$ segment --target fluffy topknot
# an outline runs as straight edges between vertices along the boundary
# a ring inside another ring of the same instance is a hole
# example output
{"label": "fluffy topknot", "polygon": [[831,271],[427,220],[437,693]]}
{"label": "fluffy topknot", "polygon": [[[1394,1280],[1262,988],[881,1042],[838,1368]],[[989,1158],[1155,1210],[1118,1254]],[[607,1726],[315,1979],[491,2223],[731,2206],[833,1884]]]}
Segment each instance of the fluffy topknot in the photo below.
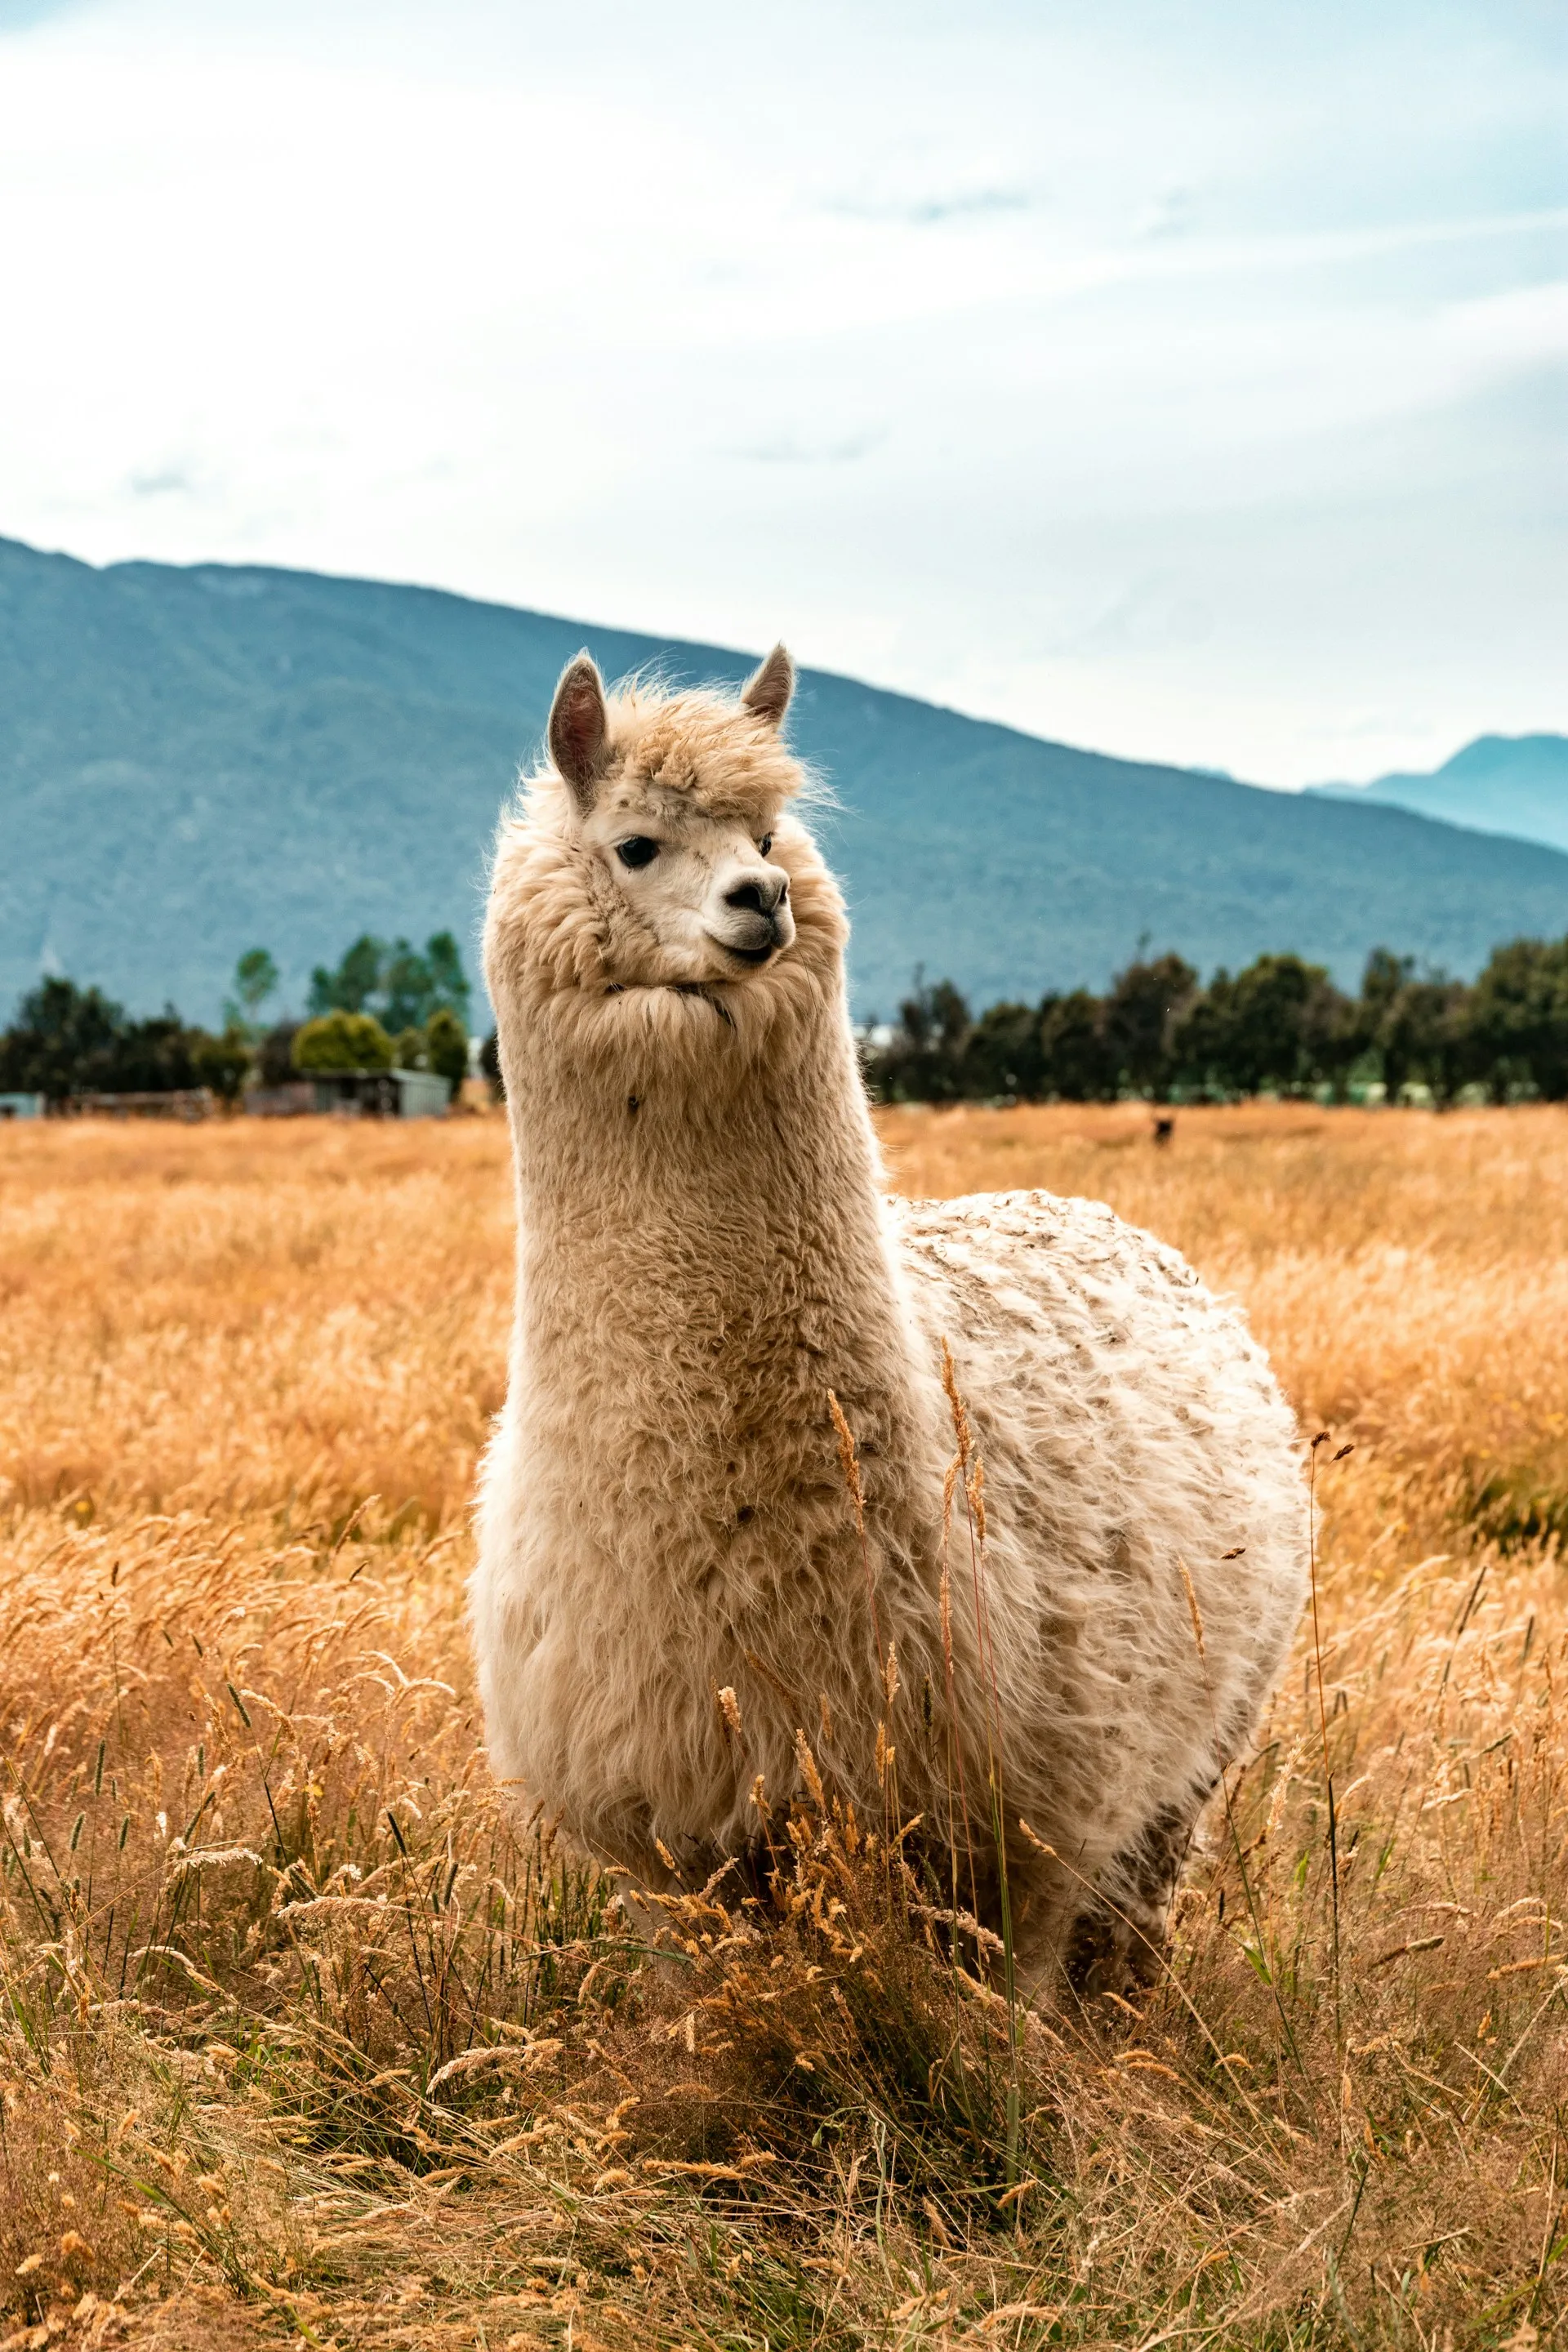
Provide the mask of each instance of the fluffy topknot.
{"label": "fluffy topknot", "polygon": [[710,689],[671,692],[642,681],[632,681],[605,698],[606,747],[596,801],[611,794],[634,806],[639,791],[649,785],[689,794],[693,804],[712,816],[753,824],[800,793],[806,781],[804,768],[782,740],[775,724],[755,715],[742,701]]}

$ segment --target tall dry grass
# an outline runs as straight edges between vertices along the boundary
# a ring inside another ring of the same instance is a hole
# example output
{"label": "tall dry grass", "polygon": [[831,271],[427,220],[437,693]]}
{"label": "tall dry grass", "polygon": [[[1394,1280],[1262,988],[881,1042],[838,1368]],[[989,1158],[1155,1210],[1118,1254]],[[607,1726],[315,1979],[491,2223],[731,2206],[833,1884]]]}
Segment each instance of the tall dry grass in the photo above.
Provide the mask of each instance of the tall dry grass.
{"label": "tall dry grass", "polygon": [[779,1868],[761,1902],[727,1881],[670,1904],[658,1931],[505,1810],[480,1757],[460,1606],[472,1465],[502,1380],[510,1239],[502,1125],[137,1129],[81,1125],[0,1133],[0,1513],[6,1568],[0,1666],[5,1818],[0,1970],[0,2344],[308,2342],[373,2346],[1504,2345],[1545,2343],[1567,2313],[1563,1899],[1563,1381],[1568,1119],[1549,1109],[1428,1117],[1279,1108],[1182,1114],[1163,1150],[1133,1109],[888,1114],[894,1179],[910,1191],[1040,1183],[1109,1198],[1246,1299],[1319,1446],[1320,1600],[1256,1759],[1231,1776],[1182,1896],[1169,1967],[1137,2007],[1058,2008],[1009,2027],[998,1970],[964,1966],[883,1833],[811,1795],[773,1824]]}

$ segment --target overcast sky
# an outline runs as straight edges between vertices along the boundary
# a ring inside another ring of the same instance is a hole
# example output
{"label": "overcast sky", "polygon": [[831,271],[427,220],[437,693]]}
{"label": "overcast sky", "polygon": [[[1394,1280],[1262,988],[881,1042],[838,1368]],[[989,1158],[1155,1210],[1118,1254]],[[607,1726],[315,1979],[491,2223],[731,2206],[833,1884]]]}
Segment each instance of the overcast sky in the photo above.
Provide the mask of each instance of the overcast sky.
{"label": "overcast sky", "polygon": [[629,627],[760,647],[782,633],[802,658],[1078,743],[1289,783],[1434,765],[1477,732],[1568,729],[1563,436],[1568,310],[1567,15],[1556,0],[831,0],[831,5],[531,0],[0,0],[0,532],[88,556],[260,561],[417,581]]}

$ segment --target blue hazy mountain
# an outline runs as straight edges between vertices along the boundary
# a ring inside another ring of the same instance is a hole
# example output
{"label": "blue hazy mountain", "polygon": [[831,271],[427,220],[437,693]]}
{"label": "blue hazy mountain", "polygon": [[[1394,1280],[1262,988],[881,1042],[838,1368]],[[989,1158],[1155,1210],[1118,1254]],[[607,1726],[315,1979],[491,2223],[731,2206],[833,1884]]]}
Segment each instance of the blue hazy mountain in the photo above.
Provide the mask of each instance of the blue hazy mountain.
{"label": "blue hazy mountain", "polygon": [[[297,1006],[309,970],[365,929],[416,938],[447,926],[471,943],[480,913],[488,845],[519,767],[535,752],[559,668],[585,642],[610,676],[657,659],[675,677],[739,680],[754,658],[412,588],[263,568],[125,563],[101,569],[0,540],[0,1017],[45,969],[100,983],[140,1011],[171,998],[190,1018],[214,1018],[237,953],[256,943],[271,948]],[[1568,855],[1483,835],[1364,800],[1273,793],[1221,778],[1077,751],[826,673],[805,674],[790,725],[837,798],[823,831],[852,904],[854,999],[860,1013],[891,1013],[916,964],[954,978],[976,1003],[1105,979],[1146,939],[1209,970],[1272,949],[1299,950],[1352,982],[1378,942],[1472,973],[1500,938],[1568,932]]]}
{"label": "blue hazy mountain", "polygon": [[1315,793],[1342,800],[1387,803],[1455,824],[1536,842],[1568,851],[1568,737],[1547,733],[1511,738],[1487,734],[1471,742],[1436,770],[1428,773],[1391,773],[1362,786],[1337,784],[1310,788]]}

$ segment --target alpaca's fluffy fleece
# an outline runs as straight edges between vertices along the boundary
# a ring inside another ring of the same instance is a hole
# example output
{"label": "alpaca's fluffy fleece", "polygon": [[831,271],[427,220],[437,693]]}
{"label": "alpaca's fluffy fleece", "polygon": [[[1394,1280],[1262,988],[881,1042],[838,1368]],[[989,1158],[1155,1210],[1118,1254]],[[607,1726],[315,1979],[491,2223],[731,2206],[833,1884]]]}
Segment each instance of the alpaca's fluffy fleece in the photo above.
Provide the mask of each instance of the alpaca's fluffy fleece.
{"label": "alpaca's fluffy fleece", "polygon": [[985,1468],[987,1592],[1009,1801],[1078,1872],[1149,1929],[1163,1912],[1173,1868],[1220,1766],[1246,1743],[1294,1631],[1305,1589],[1305,1511],[1292,1424],[1264,1357],[1235,1312],[1215,1299],[1180,1256],[1095,1202],[1020,1192],[891,1208],[920,1328],[933,1351],[947,1339]]}
{"label": "alpaca's fluffy fleece", "polygon": [[[520,1225],[518,1303],[508,1399],[485,1468],[471,1612],[493,1765],[593,1850],[659,1884],[659,1847],[699,1874],[756,1838],[755,1778],[775,1805],[796,1786],[803,1731],[839,1789],[880,1817],[877,1730],[886,1709],[871,1616],[899,1661],[892,1719],[900,1807],[973,1850],[981,1909],[997,1916],[986,1749],[999,1724],[1011,1905],[1025,1967],[1041,1975],[1071,1946],[1157,1932],[1193,1822],[1221,1767],[1246,1743],[1283,1658],[1303,1600],[1307,1520],[1293,1426],[1259,1349],[1178,1256],[1097,1205],[1026,1192],[910,1206],[886,1202],[843,993],[843,905],[789,799],[800,778],[770,719],[713,696],[613,703],[588,782],[538,776],[499,840],[485,950],[513,1132]],[[704,929],[728,877],[763,857],[788,874],[794,943],[760,970],[740,970]],[[940,1372],[946,1341],[983,1464],[985,1540],[973,1558],[962,1495],[943,1553],[944,1486],[954,1435]],[[829,1412],[836,1392],[859,1449],[871,1590]],[[616,841],[630,833],[661,843],[660,897],[617,865]],[[944,1556],[951,1591],[951,1657],[942,1634]],[[717,1698],[736,1692],[739,1736]]]}

